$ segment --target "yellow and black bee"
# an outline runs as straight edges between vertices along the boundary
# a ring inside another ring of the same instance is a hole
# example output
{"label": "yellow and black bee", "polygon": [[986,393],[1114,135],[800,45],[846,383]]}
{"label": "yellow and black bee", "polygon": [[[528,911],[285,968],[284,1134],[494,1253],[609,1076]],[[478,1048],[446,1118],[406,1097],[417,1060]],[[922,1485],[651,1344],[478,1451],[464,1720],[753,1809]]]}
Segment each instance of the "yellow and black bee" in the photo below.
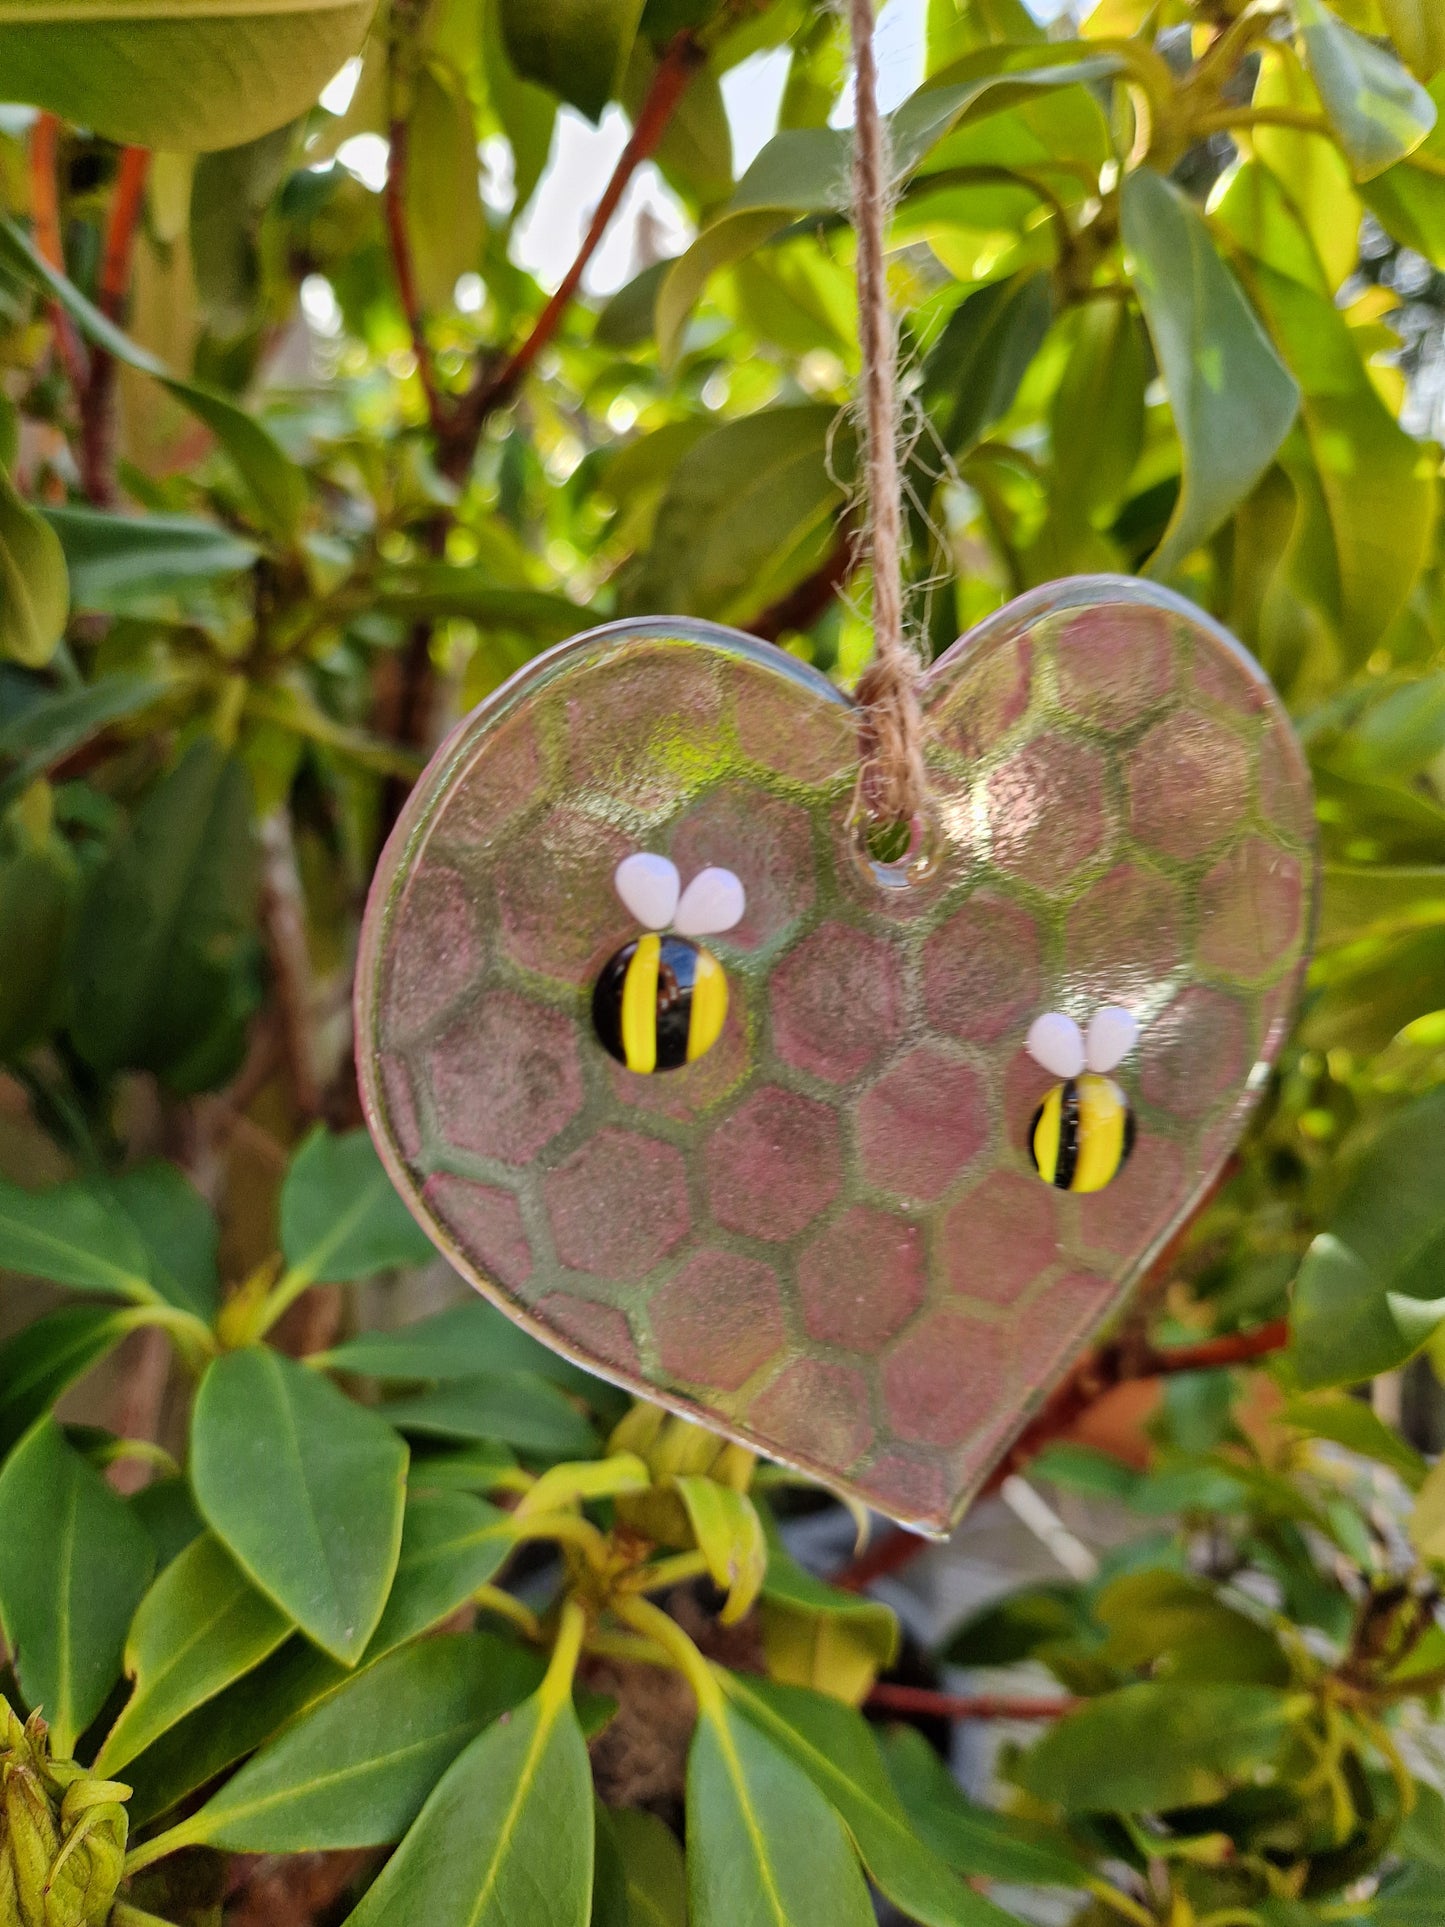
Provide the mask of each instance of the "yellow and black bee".
{"label": "yellow and black bee", "polygon": [[1060,1189],[1083,1193],[1101,1190],[1117,1175],[1131,1153],[1135,1139],[1135,1117],[1127,1096],[1109,1075],[1136,1044],[1139,1027],[1131,1014],[1117,1005],[1095,1011],[1085,1036],[1072,1018],[1052,1011],[1034,1020],[1025,1047],[1040,1066],[1064,1080],[1046,1095],[1030,1125],[1029,1152],[1043,1180]]}
{"label": "yellow and black bee", "polygon": [[724,868],[705,868],[681,891],[678,869],[663,856],[642,852],[622,860],[613,881],[624,906],[645,926],[645,933],[619,950],[603,968],[593,992],[593,1020],[599,1039],[610,1054],[631,1071],[644,1074],[678,1068],[703,1056],[720,1036],[728,1009],[728,984],[721,964],[695,939],[731,930],[745,914],[745,894],[737,877]]}

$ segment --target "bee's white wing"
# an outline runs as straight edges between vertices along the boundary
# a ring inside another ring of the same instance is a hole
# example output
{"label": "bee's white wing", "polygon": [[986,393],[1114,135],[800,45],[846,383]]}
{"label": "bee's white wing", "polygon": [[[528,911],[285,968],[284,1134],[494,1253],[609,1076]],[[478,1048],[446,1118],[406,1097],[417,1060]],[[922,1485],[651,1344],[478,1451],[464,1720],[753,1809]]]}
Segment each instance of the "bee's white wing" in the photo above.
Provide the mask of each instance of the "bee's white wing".
{"label": "bee's white wing", "polygon": [[710,867],[699,872],[687,886],[677,907],[674,922],[678,933],[691,939],[721,933],[733,928],[745,914],[746,900],[742,884],[732,872],[724,868]]}
{"label": "bee's white wing", "polygon": [[1085,1055],[1088,1067],[1093,1072],[1103,1074],[1112,1071],[1134,1047],[1139,1035],[1139,1027],[1131,1012],[1119,1006],[1105,1006],[1097,1010],[1090,1020],[1085,1041]]}
{"label": "bee's white wing", "polygon": [[638,852],[622,860],[614,873],[614,886],[623,904],[645,928],[661,931],[671,923],[678,905],[680,880],[676,866],[664,856],[646,852]]}
{"label": "bee's white wing", "polygon": [[1056,1076],[1067,1080],[1078,1076],[1085,1067],[1084,1042],[1077,1023],[1062,1012],[1049,1012],[1035,1019],[1027,1035],[1026,1046],[1029,1053],[1040,1066]]}

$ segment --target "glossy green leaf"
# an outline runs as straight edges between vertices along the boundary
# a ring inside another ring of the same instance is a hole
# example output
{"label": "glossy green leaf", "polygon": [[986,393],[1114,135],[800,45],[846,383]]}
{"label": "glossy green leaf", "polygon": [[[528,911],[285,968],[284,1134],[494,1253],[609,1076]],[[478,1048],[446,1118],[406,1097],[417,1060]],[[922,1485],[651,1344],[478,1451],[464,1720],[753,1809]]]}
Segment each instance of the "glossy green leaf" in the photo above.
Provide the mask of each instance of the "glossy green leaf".
{"label": "glossy green leaf", "polygon": [[209,738],[195,742],[174,770],[152,790],[96,880],[82,910],[73,973],[73,1039],[87,1061],[105,1074],[127,1068],[152,1069],[182,1093],[220,1080],[239,1058],[255,991],[250,975],[254,949],[254,870],[249,785],[243,767]]}
{"label": "glossy green leaf", "polygon": [[657,515],[651,547],[632,592],[637,605],[725,619],[755,611],[791,584],[812,559],[807,544],[826,529],[844,501],[843,490],[830,471],[829,447],[838,419],[833,406],[807,403],[770,408],[717,427],[686,451],[669,478]]}
{"label": "glossy green leaf", "polygon": [[612,1829],[622,1866],[628,1909],[628,1927],[687,1927],[687,1880],[683,1849],[670,1828],[653,1814],[642,1809],[626,1808],[611,1813]]}
{"label": "glossy green leaf", "polygon": [[179,1474],[157,1476],[131,1496],[128,1502],[132,1510],[141,1521],[155,1546],[157,1571],[163,1570],[206,1530],[196,1506],[188,1479]]}
{"label": "glossy green leaf", "polygon": [[722,1624],[733,1624],[745,1616],[757,1598],[768,1565],[768,1549],[759,1513],[747,1495],[703,1476],[681,1476],[674,1480],[714,1585],[727,1596],[719,1618]]}
{"label": "glossy green leaf", "polygon": [[584,1396],[602,1394],[608,1389],[598,1380],[544,1346],[488,1302],[474,1295],[464,1302],[392,1330],[362,1332],[310,1361],[330,1369],[385,1381],[446,1381],[489,1373],[521,1370],[545,1377]]}
{"label": "glossy green leaf", "polygon": [[1098,513],[1114,506],[1121,500],[1143,448],[1144,400],[1148,372],[1146,344],[1138,318],[1127,304],[1112,301],[1087,304],[1078,314],[1072,350],[1057,389],[1050,416],[1052,451],[1051,495],[1056,514],[1069,526],[1086,527]]}
{"label": "glossy green leaf", "polygon": [[873,1911],[852,1845],[836,1812],[801,1767],[727,1700],[699,1719],[688,1757],[687,1777],[689,1918],[692,1927],[873,1927]]}
{"label": "glossy green leaf", "polygon": [[1291,1314],[1291,1360],[1302,1388],[1350,1384],[1397,1366],[1419,1349],[1445,1320],[1445,1300],[1439,1293],[1445,1224],[1445,1092],[1436,1091],[1396,1111],[1356,1162],[1331,1218],[1328,1232],[1314,1240],[1296,1281]]}
{"label": "glossy green leaf", "polygon": [[0,467],[0,655],[31,668],[43,667],[50,659],[63,635],[70,604],[70,593],[64,554],[57,536],[45,519],[18,494],[8,474]]}
{"label": "glossy green leaf", "polygon": [[[1298,237],[1312,246],[1329,292],[1335,292],[1357,265],[1360,203],[1348,159],[1333,142],[1295,127],[1264,124],[1251,130],[1251,146],[1259,161],[1246,161],[1236,175],[1253,179],[1262,174],[1278,191],[1272,198]],[[1276,110],[1314,121],[1322,115],[1319,94],[1306,67],[1286,41],[1261,48],[1260,69],[1252,104],[1256,111]],[[1296,276],[1313,285],[1314,273],[1308,270]],[[1260,257],[1280,267],[1267,253]]]}
{"label": "glossy green leaf", "polygon": [[1435,106],[1429,95],[1389,51],[1349,29],[1319,0],[1296,0],[1295,14],[1301,30],[1306,57],[1330,121],[1359,179],[1372,179],[1418,146],[1435,124]]}
{"label": "glossy green leaf", "polygon": [[34,1320],[0,1344],[0,1459],[44,1412],[48,1411],[67,1388],[118,1345],[131,1325],[124,1314],[98,1306],[81,1304],[66,1307]]}
{"label": "glossy green leaf", "polygon": [[727,1690],[738,1709],[807,1775],[844,1822],[873,1882],[905,1915],[927,1927],[1003,1927],[1008,1916],[973,1892],[921,1841],[910,1824],[889,1779],[871,1729],[859,1713],[828,1695],[740,1675],[729,1675]]}
{"label": "glossy green leaf", "polygon": [[500,15],[506,0],[481,0],[481,49],[489,99],[513,152],[514,199],[509,218],[515,222],[529,203],[548,161],[558,113],[558,99],[552,91],[518,75],[506,50]]}
{"label": "glossy green leaf", "polygon": [[595,121],[619,92],[643,10],[644,0],[553,0],[544,8],[528,0],[500,0],[500,19],[510,62],[521,77],[544,85]]}
{"label": "glossy green leaf", "polygon": [[[46,263],[23,232],[7,218],[0,215],[0,257],[69,312],[86,339],[106,349],[122,363],[154,377],[214,434],[249,491],[253,508],[267,531],[287,541],[297,533],[306,505],[308,489],[303,471],[286,455],[270,431],[252,415],[212,389],[176,377],[161,361],[140,347],[86,299],[73,284]],[[278,34],[273,15],[258,30]],[[74,31],[70,29],[48,28],[34,30],[46,34]],[[29,4],[29,0],[12,0],[12,4]],[[87,33],[99,35],[99,30],[92,26]]]}
{"label": "glossy green leaf", "polygon": [[1282,1423],[1392,1468],[1411,1489],[1419,1490],[1428,1472],[1426,1460],[1412,1445],[1375,1413],[1371,1406],[1358,1399],[1339,1395],[1294,1397],[1282,1407],[1279,1416]]}
{"label": "glossy green leaf", "polygon": [[6,0],[0,7],[0,64],[9,98],[39,105],[117,141],[186,152],[232,145],[284,123],[311,106],[326,82],[360,45],[372,12],[370,0],[236,0],[120,0],[102,7],[79,0]]}
{"label": "glossy green leaf", "polygon": [[1300,1705],[1286,1694],[1261,1686],[1147,1682],[1092,1699],[1051,1727],[1019,1760],[1014,1775],[1029,1794],[1078,1813],[1165,1812],[1173,1808],[1205,1805],[1223,1798],[1232,1787],[1274,1766]]}
{"label": "glossy green leaf", "polygon": [[484,1493],[497,1489],[517,1469],[516,1455],[507,1447],[490,1441],[455,1447],[414,1447],[409,1468],[409,1490],[414,1493],[459,1491]]}
{"label": "glossy green leaf", "polygon": [[946,1765],[916,1728],[901,1725],[890,1728],[882,1749],[889,1779],[915,1833],[937,1858],[960,1874],[1024,1885],[1076,1888],[1085,1886],[1088,1872],[1064,1836],[968,1800]]}
{"label": "glossy green leaf", "polygon": [[535,1682],[540,1662],[518,1648],[515,1660],[496,1665],[499,1645],[483,1636],[461,1635],[428,1640],[400,1649],[341,1685],[254,1757],[194,1815],[171,1832],[170,1845],[206,1844],[237,1852],[297,1852],[388,1844],[403,1837],[446,1771],[483,1727],[519,1702]]}
{"label": "glossy green leaf", "polygon": [[552,1676],[510,1718],[497,1720],[456,1759],[427,1801],[403,1843],[347,1922],[347,1927],[387,1927],[399,1920],[426,1921],[429,1927],[507,1927],[530,1919],[555,1927],[586,1927],[590,1909],[594,1841],[591,1774],[583,1735],[566,1684]]}
{"label": "glossy green leaf", "polygon": [[255,563],[259,553],[256,545],[213,523],[175,514],[119,515],[88,508],[46,507],[41,513],[59,538],[69,575],[72,604],[78,609],[103,613],[125,613],[141,597],[163,593],[183,593],[192,584],[229,580]]}
{"label": "glossy green leaf", "polygon": [[115,1199],[78,1181],[31,1193],[0,1180],[0,1268],[19,1275],[41,1278],[81,1291],[142,1303],[159,1303],[161,1295],[151,1282],[149,1257],[137,1230]]}
{"label": "glossy green leaf", "polygon": [[593,612],[563,596],[498,583],[490,569],[477,565],[457,566],[444,563],[414,563],[389,566],[379,574],[374,601],[377,609],[411,620],[456,616],[476,623],[482,629],[512,632],[543,642],[558,641],[587,627]]}
{"label": "glossy green leaf", "polygon": [[588,1927],[631,1927],[626,1879],[611,1812],[595,1795],[593,1805],[594,1839],[594,1865]]}
{"label": "glossy green leaf", "polygon": [[466,1492],[455,1491],[409,1495],[406,1505],[398,1566],[387,1604],[370,1643],[371,1655],[382,1653],[439,1624],[493,1578],[516,1542],[509,1515]]}
{"label": "glossy green leaf", "polygon": [[115,723],[144,712],[166,693],[171,684],[161,678],[122,671],[100,676],[94,681],[77,687],[45,692],[0,727],[0,806],[8,802],[32,780]]}
{"label": "glossy green leaf", "polygon": [[151,1577],[155,1551],[141,1523],[49,1419],[37,1425],[13,1451],[0,1472],[0,1622],[26,1701],[48,1720],[54,1752],[67,1758],[119,1679],[127,1627]]}
{"label": "glossy green leaf", "polygon": [[900,1639],[899,1621],[887,1606],[860,1593],[842,1591],[815,1577],[790,1556],[777,1534],[769,1532],[767,1567],[760,1601],[765,1654],[770,1675],[789,1684],[812,1687],[856,1705],[880,1671],[896,1660]]}
{"label": "glossy green leaf", "polygon": [[479,1375],[440,1386],[414,1396],[390,1400],[381,1408],[388,1420],[402,1431],[426,1436],[470,1440],[495,1440],[521,1451],[556,1458],[584,1457],[597,1447],[596,1433],[583,1415],[556,1386],[522,1371]]}
{"label": "glossy green leaf", "polygon": [[965,454],[1008,409],[1051,323],[1053,306],[1047,274],[1028,273],[975,290],[957,307],[923,365],[923,391],[932,419],[946,448],[956,457]]}
{"label": "glossy green leaf", "polygon": [[[798,216],[843,212],[848,207],[851,137],[846,131],[823,127],[786,128],[767,143],[748,168],[726,205],[675,263],[663,283],[657,302],[657,341],[665,365],[676,359],[687,321],[713,273],[747,257]],[[1029,49],[1029,64],[1009,72],[1005,69],[1018,50],[1002,50],[987,63],[992,69],[956,85],[930,85],[910,97],[889,117],[894,174],[900,180],[911,173],[931,148],[955,128],[1054,88],[1071,86],[1112,73],[1118,64],[1113,56],[1090,58],[1083,42],[1057,50],[1058,70],[1050,70],[1048,53]]]}
{"label": "glossy green leaf", "polygon": [[451,308],[455,284],[462,275],[476,270],[481,260],[483,226],[477,132],[470,103],[460,78],[437,62],[423,67],[416,76],[407,123],[409,165],[406,180],[406,218],[418,288],[423,304],[431,310]]}
{"label": "glossy green leaf", "polygon": [[347,1399],[323,1378],[269,1349],[252,1348],[223,1355],[209,1366],[197,1395],[192,1420],[192,1478],[201,1512],[252,1580],[326,1651],[348,1664],[360,1657],[382,1614],[399,1558],[407,1450],[383,1420]]}
{"label": "glossy green leaf", "polygon": [[291,1633],[293,1623],[253,1587],[217,1539],[205,1533],[191,1542],[159,1575],[139,1605],[126,1642],[124,1666],[135,1688],[97,1756],[95,1771],[112,1778],[166,1730],[264,1660]]}
{"label": "glossy green leaf", "polygon": [[1334,582],[1320,582],[1317,593],[1329,597],[1334,588],[1340,631],[1353,660],[1363,660],[1399,610],[1427,557],[1435,513],[1435,477],[1417,442],[1396,423],[1368,375],[1343,316],[1328,295],[1263,266],[1251,270],[1250,283],[1276,344],[1300,386],[1302,400],[1299,422],[1326,510],[1335,563]]}
{"label": "glossy green leaf", "polygon": [[1436,110],[1435,127],[1408,161],[1399,163],[1361,187],[1362,198],[1392,236],[1420,252],[1438,266],[1445,262],[1445,178],[1438,172],[1445,155],[1445,71],[1433,78],[1427,90]]}
{"label": "glossy green leaf", "polygon": [[1299,412],[1299,392],[1216,249],[1202,217],[1176,188],[1145,167],[1127,176],[1122,195],[1123,236],[1183,448],[1183,472],[1178,500],[1164,538],[1150,562],[1150,573],[1167,577],[1245,499],[1270,462]]}
{"label": "glossy green leaf", "polygon": [[311,1282],[349,1282],[383,1269],[426,1263],[434,1250],[397,1195],[364,1129],[337,1136],[318,1126],[297,1149],[287,1171],[280,1199],[280,1238],[290,1272]]}
{"label": "glossy green leaf", "polygon": [[138,1234],[147,1254],[150,1280],[155,1290],[168,1302],[210,1321],[219,1306],[218,1225],[213,1211],[177,1165],[157,1158],[121,1174],[112,1182],[111,1195]]}

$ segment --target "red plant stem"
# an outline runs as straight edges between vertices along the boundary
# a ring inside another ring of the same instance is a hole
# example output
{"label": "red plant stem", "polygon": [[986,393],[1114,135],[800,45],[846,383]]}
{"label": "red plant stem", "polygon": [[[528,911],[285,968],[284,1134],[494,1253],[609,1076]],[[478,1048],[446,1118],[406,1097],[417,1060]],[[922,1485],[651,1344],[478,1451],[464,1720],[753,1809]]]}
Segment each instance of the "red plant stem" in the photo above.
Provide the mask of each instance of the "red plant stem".
{"label": "red plant stem", "polygon": [[448,431],[448,409],[437,383],[435,366],[427,338],[406,217],[406,196],[410,154],[408,123],[398,116],[390,121],[388,165],[383,197],[385,224],[399,298],[411,337],[418,375],[424,393],[430,426],[439,443],[444,442]]}
{"label": "red plant stem", "polygon": [[[1068,1431],[1094,1403],[1122,1384],[1196,1371],[1226,1368],[1246,1363],[1285,1348],[1289,1338],[1288,1319],[1280,1318],[1247,1333],[1229,1334],[1193,1345],[1165,1348],[1119,1344],[1108,1345],[1086,1357],[1049,1399],[995,1467],[979,1494],[987,1497],[1041,1453],[1045,1446]],[[831,1582],[842,1590],[857,1591],[901,1569],[927,1549],[931,1541],[899,1528],[848,1564]]]}
{"label": "red plant stem", "polygon": [[[36,246],[42,257],[56,271],[63,274],[65,269],[58,189],[58,154],[60,123],[56,115],[41,112],[32,125],[30,141],[30,166],[32,213]],[[52,299],[46,304],[56,350],[75,396],[82,397],[88,384],[89,372],[85,352],[72,321],[58,301]]]}
{"label": "red plant stem", "polygon": [[1003,1721],[1051,1721],[1067,1715],[1079,1702],[1067,1697],[1041,1699],[1024,1696],[962,1695],[883,1681],[872,1688],[865,1703],[870,1710],[955,1720]]}
{"label": "red plant stem", "polygon": [[638,166],[653,154],[696,69],[702,64],[705,54],[689,30],[676,33],[658,64],[628,141],[601,196],[575,259],[522,343],[481,387],[469,411],[474,411],[478,429],[495,409],[507,401],[546,345],[552,340]]}
{"label": "red plant stem", "polygon": [[[121,320],[131,280],[135,244],[150,161],[148,149],[127,146],[121,152],[105,241],[97,293],[97,306],[112,322]],[[114,424],[113,414],[114,360],[107,350],[97,345],[92,351],[89,381],[82,398],[81,417],[82,435],[81,458],[82,481],[89,500],[102,505],[114,501],[113,460]]]}

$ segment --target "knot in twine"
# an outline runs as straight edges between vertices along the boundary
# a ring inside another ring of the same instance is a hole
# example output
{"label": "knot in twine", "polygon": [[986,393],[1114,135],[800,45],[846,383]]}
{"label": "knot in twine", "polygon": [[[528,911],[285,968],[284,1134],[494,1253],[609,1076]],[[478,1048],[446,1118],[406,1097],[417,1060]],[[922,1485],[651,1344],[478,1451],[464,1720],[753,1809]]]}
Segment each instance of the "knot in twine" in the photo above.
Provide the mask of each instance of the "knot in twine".
{"label": "knot in twine", "polygon": [[874,653],[858,682],[857,699],[863,710],[859,801],[879,824],[912,823],[922,809],[926,787],[919,694],[920,660],[904,633],[895,319],[887,295],[884,245],[890,193],[890,163],[887,134],[878,107],[872,0],[841,0],[847,11],[855,65],[855,122],[852,169],[852,202],[857,241],[858,314],[861,357],[865,511],[864,544],[872,562]]}

